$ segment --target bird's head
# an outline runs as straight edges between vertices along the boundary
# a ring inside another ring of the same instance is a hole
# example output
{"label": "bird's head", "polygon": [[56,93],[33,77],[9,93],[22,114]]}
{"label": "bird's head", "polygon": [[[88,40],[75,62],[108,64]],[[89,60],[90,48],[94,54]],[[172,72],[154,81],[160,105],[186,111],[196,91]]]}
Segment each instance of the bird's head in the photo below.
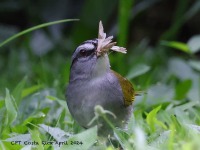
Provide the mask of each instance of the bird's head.
{"label": "bird's head", "polygon": [[126,53],[126,49],[122,47],[114,46],[117,42],[112,42],[113,36],[110,36],[106,38],[106,33],[104,33],[103,28],[101,21],[100,20],[99,27],[99,31],[98,38],[96,39],[91,40],[87,40],[77,47],[72,56],[72,61],[70,75],[70,80],[72,81],[80,79],[84,79],[85,80],[98,77],[103,75],[108,71],[110,70],[110,65],[109,61],[108,54],[107,54],[110,49],[114,51],[123,52],[121,53]]}

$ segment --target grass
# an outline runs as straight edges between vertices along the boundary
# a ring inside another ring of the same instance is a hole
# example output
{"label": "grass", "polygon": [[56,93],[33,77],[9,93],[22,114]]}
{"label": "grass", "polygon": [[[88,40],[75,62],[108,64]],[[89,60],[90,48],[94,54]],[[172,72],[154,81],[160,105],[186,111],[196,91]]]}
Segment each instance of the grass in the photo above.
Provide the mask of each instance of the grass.
{"label": "grass", "polygon": [[[127,130],[117,129],[113,129],[115,133],[115,138],[122,148],[127,149],[144,150],[148,149],[157,150],[161,149],[178,150],[183,150],[200,149],[200,70],[199,65],[200,63],[195,54],[199,51],[194,45],[199,43],[199,38],[195,36],[190,39],[187,43],[166,40],[176,36],[174,29],[177,25],[179,29],[182,23],[178,23],[174,22],[170,30],[165,32],[155,47],[149,45],[142,41],[135,46],[128,48],[128,54],[121,56],[114,54],[110,54],[111,62],[111,66],[127,77],[133,84],[136,90],[147,90],[147,94],[137,97],[133,105],[134,111],[132,116],[128,124]],[[49,53],[43,56],[39,57],[34,56],[30,51],[24,51],[31,42],[27,40],[22,47],[15,47],[10,53],[5,70],[1,75],[0,98],[0,149],[4,150],[11,149],[43,149],[47,150],[56,149],[78,149],[82,150],[93,149],[99,149],[114,150],[114,145],[109,139],[107,145],[104,143],[96,143],[98,138],[96,127],[85,130],[80,127],[72,118],[67,107],[65,96],[65,88],[68,81],[70,64],[69,57],[64,56],[55,48],[56,53]],[[119,41],[125,45],[128,32],[129,15],[127,15],[131,8],[130,6],[124,3],[121,7],[120,22],[120,34],[126,33]],[[14,38],[18,36],[38,28],[33,28],[15,35],[8,40],[0,44],[2,46]],[[176,11],[176,17],[180,16],[180,12],[185,12],[186,6]],[[20,60],[21,56],[26,56],[25,61]],[[135,3],[129,0],[130,5]],[[167,39],[163,38],[167,35]],[[45,25],[50,25],[51,23]]]}
{"label": "grass", "polygon": [[[18,90],[17,95],[7,89],[6,92],[5,97],[1,98],[0,105],[1,116],[1,124],[0,128],[1,134],[1,149],[16,149],[32,147],[38,149],[87,149],[93,145],[97,139],[97,128],[95,127],[84,131],[72,119],[66,106],[65,100],[59,99],[55,93],[55,89],[41,88],[36,89],[33,87],[26,87],[24,83],[26,83],[26,78],[20,82],[15,90]],[[118,141],[124,149],[180,149],[189,150],[194,149],[198,149],[199,145],[200,133],[199,101],[183,101],[166,97],[161,94],[166,92],[166,89],[162,92],[162,85],[158,85],[154,90],[150,89],[147,95],[136,99],[135,108],[133,115],[128,125],[128,130],[114,129]],[[172,91],[175,97],[180,94],[186,94],[184,93],[178,93],[178,87],[174,87]],[[12,144],[12,142],[20,141],[26,144],[29,140],[29,145]],[[108,149],[114,149],[111,142],[107,148]],[[182,86],[186,86],[186,80],[181,83]],[[30,89],[35,89],[31,92],[26,93]],[[23,97],[23,93],[25,93],[26,97]],[[94,150],[97,146],[93,146]],[[36,144],[30,142],[34,141]]]}
{"label": "grass", "polygon": [[[114,129],[118,141],[124,149],[134,149],[138,150],[145,149],[182,149],[186,150],[197,149],[200,147],[199,141],[200,137],[200,116],[199,91],[200,86],[199,73],[189,65],[189,61],[176,57],[167,61],[168,67],[167,74],[160,79],[160,83],[154,84],[154,78],[159,78],[159,69],[155,72],[152,65],[147,69],[144,65],[135,64],[127,75],[133,82],[137,80],[137,84],[142,87],[135,86],[140,89],[146,88],[147,94],[136,98],[133,115],[128,125],[128,130]],[[84,131],[73,119],[69,113],[64,97],[64,85],[61,93],[61,85],[65,84],[61,78],[52,80],[57,84],[49,85],[42,80],[36,84],[28,83],[31,77],[27,76],[18,83],[13,90],[7,89],[6,88],[0,99],[0,110],[1,114],[0,119],[0,137],[1,141],[0,145],[1,149],[18,149],[25,148],[29,149],[31,147],[37,149],[87,149],[93,145],[93,150],[98,147],[93,144],[98,139],[96,127]],[[100,145],[109,150],[114,149],[113,145],[110,141],[108,146]],[[13,144],[12,141],[20,141],[23,143],[29,141],[28,145]],[[177,67],[181,67],[182,72],[187,70],[187,77],[181,72],[176,72]],[[45,142],[51,142],[46,145]],[[34,141],[36,144],[30,142]]]}

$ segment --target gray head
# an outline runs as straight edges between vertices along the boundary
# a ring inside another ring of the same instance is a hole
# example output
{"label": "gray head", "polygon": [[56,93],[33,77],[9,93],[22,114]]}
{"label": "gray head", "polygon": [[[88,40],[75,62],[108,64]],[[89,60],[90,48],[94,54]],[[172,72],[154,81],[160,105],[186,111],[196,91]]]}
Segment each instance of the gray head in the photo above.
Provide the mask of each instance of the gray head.
{"label": "gray head", "polygon": [[70,81],[74,81],[80,79],[89,79],[93,77],[99,76],[108,71],[110,67],[109,62],[108,56],[109,55],[105,54],[101,56],[97,56],[96,49],[97,51],[98,40],[96,39],[92,39],[94,40],[87,40],[77,47],[72,56],[72,61],[70,75]]}

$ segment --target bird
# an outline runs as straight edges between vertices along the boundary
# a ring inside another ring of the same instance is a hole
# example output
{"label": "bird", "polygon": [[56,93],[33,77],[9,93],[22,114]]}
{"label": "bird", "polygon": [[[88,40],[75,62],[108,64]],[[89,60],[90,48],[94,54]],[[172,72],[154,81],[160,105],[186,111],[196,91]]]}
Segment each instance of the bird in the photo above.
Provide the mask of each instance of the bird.
{"label": "bird", "polygon": [[100,20],[99,27],[99,34],[98,38],[87,40],[78,46],[73,53],[71,63],[69,81],[66,92],[66,99],[69,110],[72,116],[77,123],[81,126],[87,129],[95,125],[99,126],[98,127],[98,136],[105,136],[112,135],[113,133],[112,129],[105,119],[106,118],[96,117],[96,110],[106,110],[103,112],[109,112],[106,116],[111,124],[115,127],[124,128],[131,116],[133,111],[133,102],[137,93],[134,89],[132,83],[118,73],[112,70],[110,64],[108,54],[109,49],[120,52],[126,53],[126,49],[122,47],[115,46],[117,42],[112,42],[113,35],[107,38],[103,30],[103,26]]}

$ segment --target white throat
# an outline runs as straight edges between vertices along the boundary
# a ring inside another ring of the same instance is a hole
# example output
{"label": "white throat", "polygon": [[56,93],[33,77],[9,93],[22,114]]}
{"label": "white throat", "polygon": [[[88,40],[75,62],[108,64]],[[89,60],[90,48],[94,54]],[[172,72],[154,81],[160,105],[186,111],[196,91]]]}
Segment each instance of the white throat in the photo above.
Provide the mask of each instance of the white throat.
{"label": "white throat", "polygon": [[109,72],[110,67],[109,58],[108,60],[108,56],[106,53],[105,55],[98,58],[96,64],[92,73],[92,77],[95,78],[101,77],[101,76],[106,74],[107,72],[108,70]]}

